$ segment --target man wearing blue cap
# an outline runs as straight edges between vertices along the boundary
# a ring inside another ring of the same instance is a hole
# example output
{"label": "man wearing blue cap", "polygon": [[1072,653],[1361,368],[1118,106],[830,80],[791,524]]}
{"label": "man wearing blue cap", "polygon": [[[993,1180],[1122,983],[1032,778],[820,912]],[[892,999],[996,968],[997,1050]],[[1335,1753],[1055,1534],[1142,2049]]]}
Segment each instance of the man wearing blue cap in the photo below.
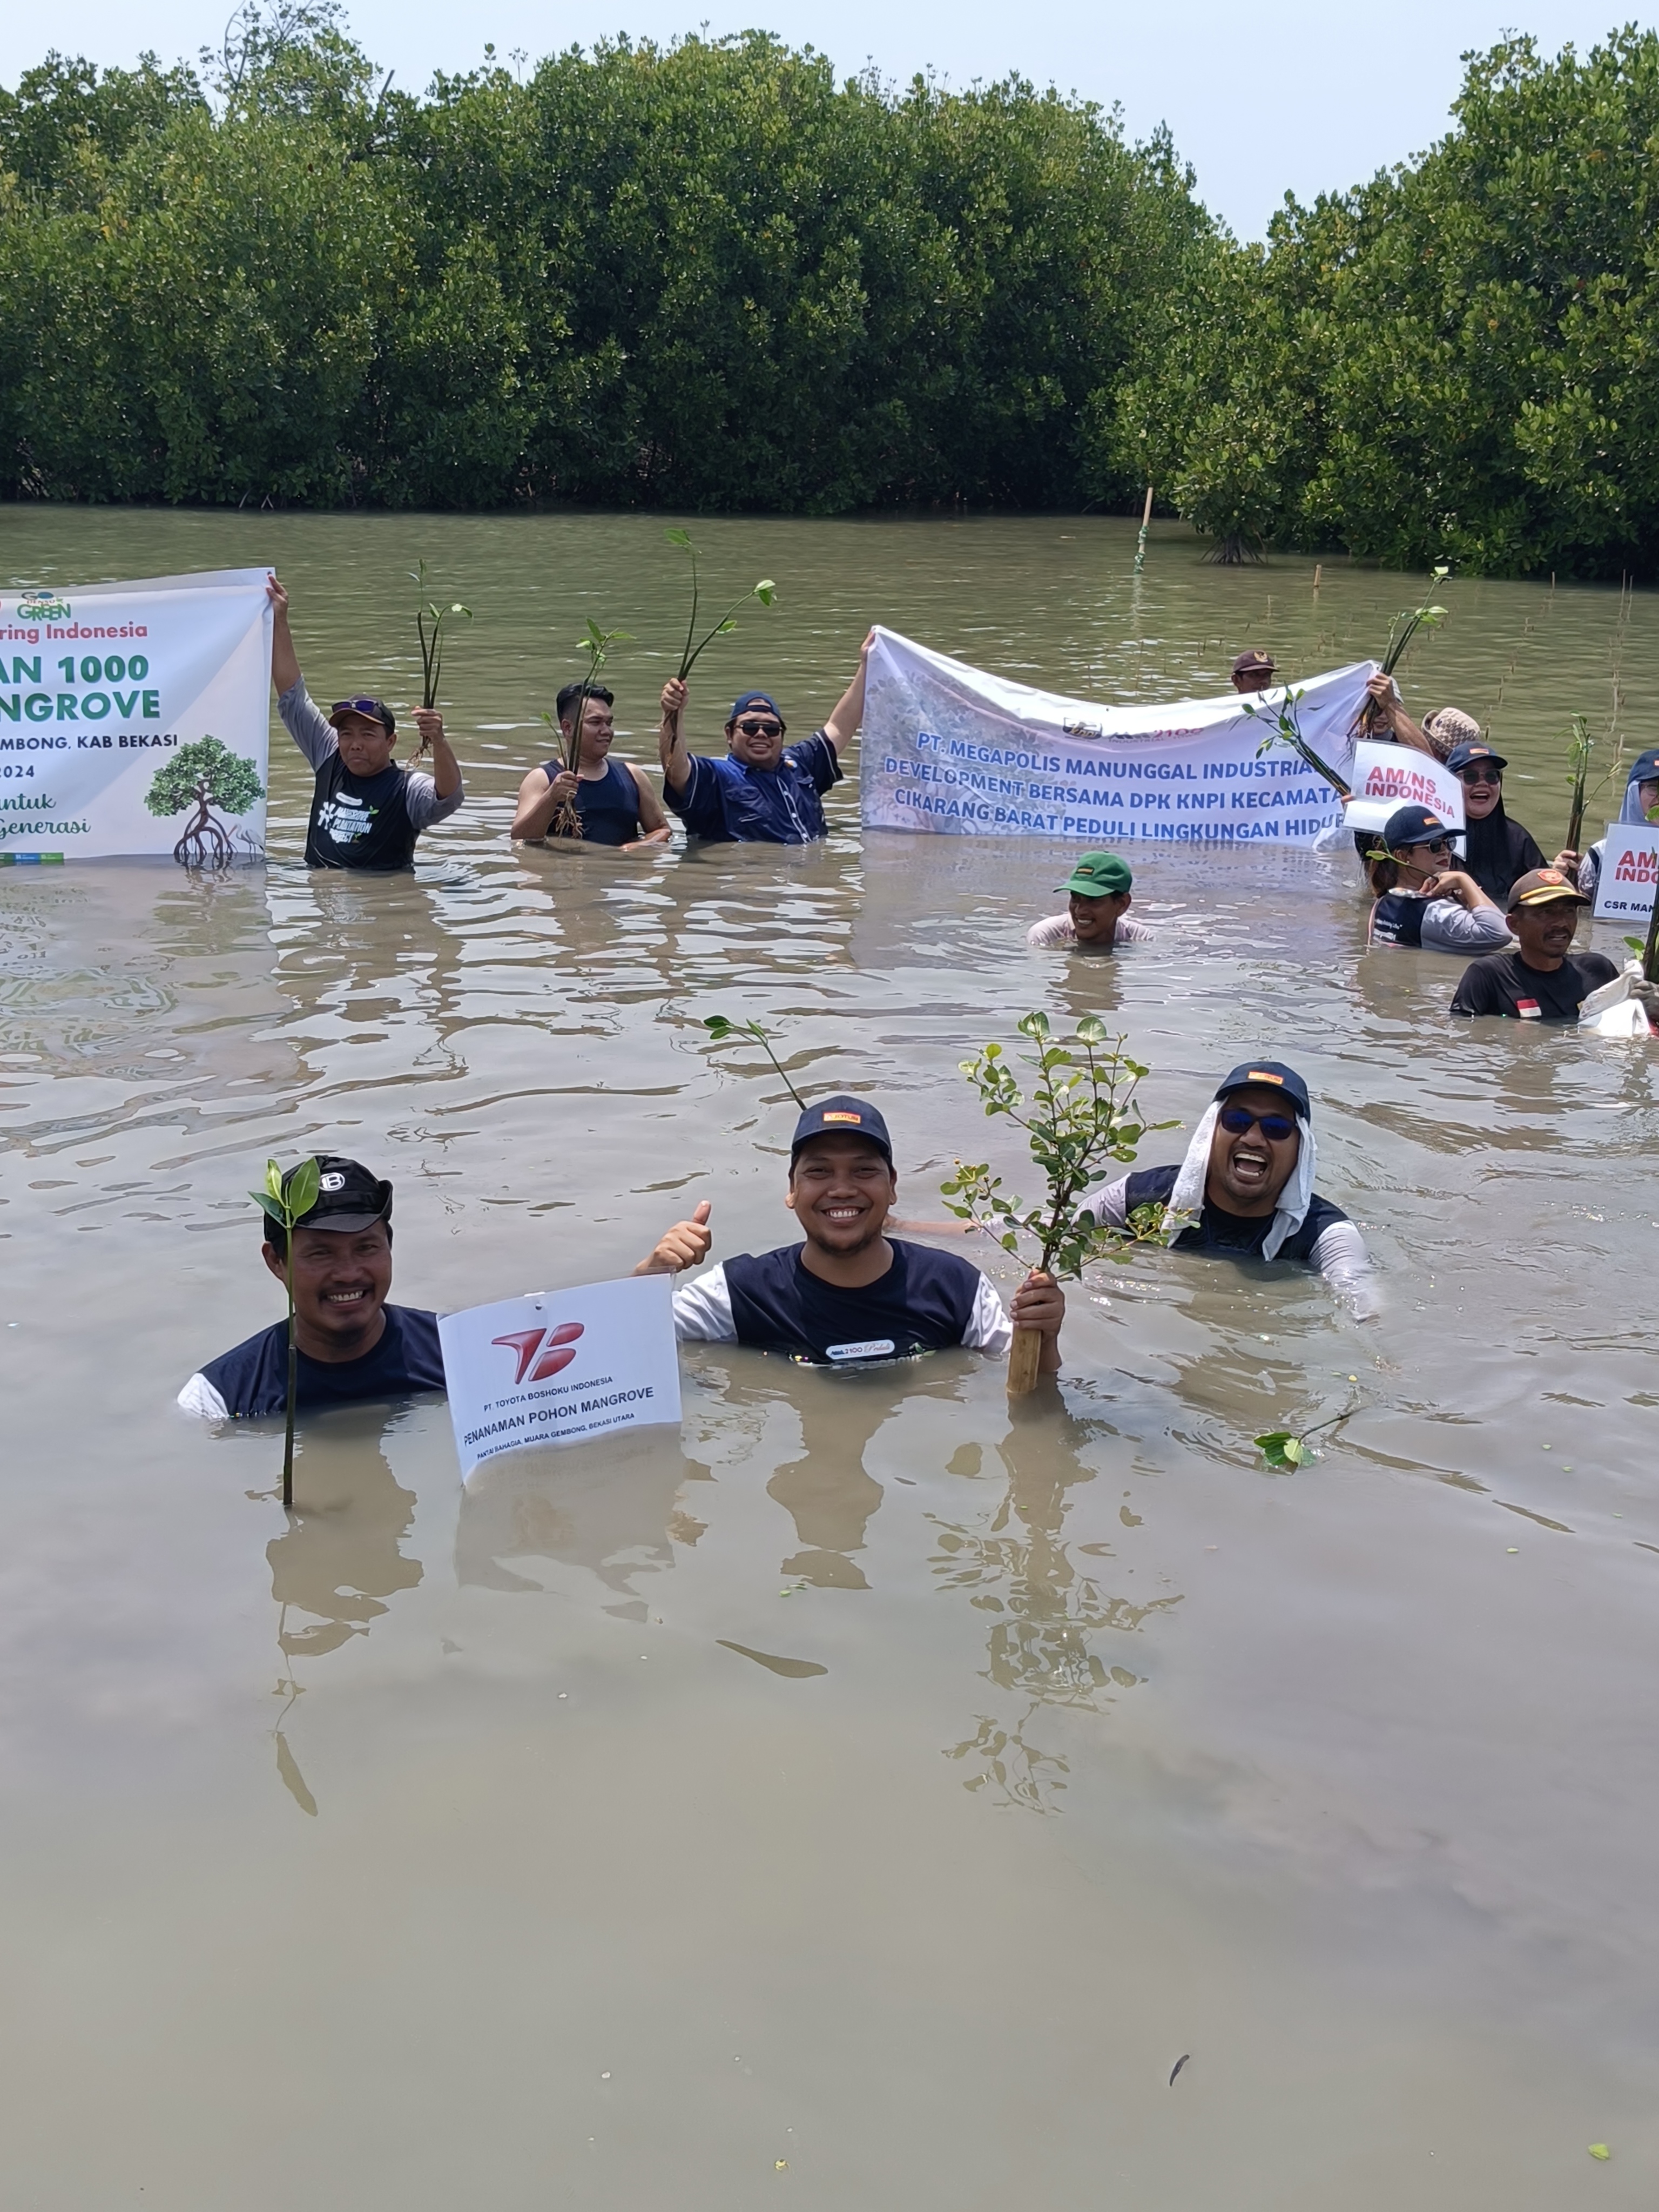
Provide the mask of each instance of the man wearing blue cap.
{"label": "man wearing blue cap", "polygon": [[1457,835],[1436,812],[1419,804],[1396,808],[1380,835],[1384,857],[1368,857],[1368,872],[1376,899],[1370,923],[1370,943],[1453,952],[1481,953],[1505,949],[1510,938],[1504,914],[1459,866],[1451,840]]}
{"label": "man wearing blue cap", "polygon": [[724,758],[691,754],[686,745],[683,726],[689,691],[684,681],[673,678],[662,690],[659,749],[666,805],[683,819],[689,836],[709,842],[756,842],[797,844],[817,841],[827,834],[821,795],[841,779],[840,753],[855,734],[862,717],[871,632],[865,640],[854,678],[827,721],[811,738],[785,748],[787,723],[770,695],[755,690],[738,696],[725,728],[729,751]]}
{"label": "man wearing blue cap", "polygon": [[[994,1285],[971,1264],[955,1255],[890,1238],[883,1233],[897,1194],[890,1141],[884,1117],[868,1101],[838,1094],[802,1112],[793,1139],[787,1202],[804,1232],[805,1241],[759,1255],[740,1255],[674,1291],[675,1330],[681,1340],[735,1341],[809,1364],[835,1367],[884,1363],[957,1345],[999,1355],[1009,1350],[1012,1326],[1036,1329],[1044,1336],[1042,1371],[1058,1372],[1065,1295],[1051,1276],[1032,1270],[1012,1300],[1012,1320]],[[635,1272],[676,1273],[702,1262],[710,1246],[706,1202],[670,1231]]]}
{"label": "man wearing blue cap", "polygon": [[1313,1267],[1345,1294],[1362,1316],[1373,1310],[1370,1258],[1358,1230],[1343,1212],[1313,1190],[1316,1158],[1310,1094],[1303,1078],[1283,1062],[1262,1058],[1239,1065],[1224,1079],[1200,1122],[1183,1163],[1133,1172],[1106,1188],[1095,1210],[1102,1223],[1124,1229],[1140,1207],[1158,1204],[1184,1223],[1171,1241],[1175,1247],[1242,1259],[1295,1261]]}

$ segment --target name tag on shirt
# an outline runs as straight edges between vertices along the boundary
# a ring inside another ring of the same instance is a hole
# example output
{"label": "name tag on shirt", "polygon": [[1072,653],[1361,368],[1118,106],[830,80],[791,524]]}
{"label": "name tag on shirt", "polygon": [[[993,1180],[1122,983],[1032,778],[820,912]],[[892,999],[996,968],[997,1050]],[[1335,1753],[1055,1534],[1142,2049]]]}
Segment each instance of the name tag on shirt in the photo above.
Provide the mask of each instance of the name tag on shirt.
{"label": "name tag on shirt", "polygon": [[868,1359],[891,1355],[896,1352],[896,1342],[890,1338],[825,1347],[825,1355],[830,1361],[838,1362]]}

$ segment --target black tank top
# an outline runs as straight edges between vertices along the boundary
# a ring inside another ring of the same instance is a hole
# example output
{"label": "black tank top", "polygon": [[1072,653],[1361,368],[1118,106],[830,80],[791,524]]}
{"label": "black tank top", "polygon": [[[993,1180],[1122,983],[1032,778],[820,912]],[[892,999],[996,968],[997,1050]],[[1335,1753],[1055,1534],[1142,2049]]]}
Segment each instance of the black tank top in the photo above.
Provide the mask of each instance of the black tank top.
{"label": "black tank top", "polygon": [[[605,776],[589,781],[579,776],[576,804],[586,842],[618,848],[640,837],[637,786],[628,768],[608,758]],[[541,764],[550,782],[565,771],[562,762],[549,761]]]}
{"label": "black tank top", "polygon": [[406,804],[406,770],[395,763],[372,778],[351,776],[337,750],[330,755],[317,772],[305,851],[306,866],[375,872],[401,872],[411,868],[417,835]]}

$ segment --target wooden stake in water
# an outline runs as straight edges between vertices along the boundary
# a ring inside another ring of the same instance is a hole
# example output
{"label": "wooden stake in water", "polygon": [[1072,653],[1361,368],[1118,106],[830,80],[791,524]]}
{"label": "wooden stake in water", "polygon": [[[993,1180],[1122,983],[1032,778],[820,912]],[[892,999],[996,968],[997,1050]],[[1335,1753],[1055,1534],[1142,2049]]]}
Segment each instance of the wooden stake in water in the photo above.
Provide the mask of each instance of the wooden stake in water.
{"label": "wooden stake in water", "polygon": [[1153,498],[1153,488],[1150,483],[1146,489],[1142,520],[1138,537],[1137,550],[1133,564],[1133,573],[1139,574],[1143,570],[1150,519]]}

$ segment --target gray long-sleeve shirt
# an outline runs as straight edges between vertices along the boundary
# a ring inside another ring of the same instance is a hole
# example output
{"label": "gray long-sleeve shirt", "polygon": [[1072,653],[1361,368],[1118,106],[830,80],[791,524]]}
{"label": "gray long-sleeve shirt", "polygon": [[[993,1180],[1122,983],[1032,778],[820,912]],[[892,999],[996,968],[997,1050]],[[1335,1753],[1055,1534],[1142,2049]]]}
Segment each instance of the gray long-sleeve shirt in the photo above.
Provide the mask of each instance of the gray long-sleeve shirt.
{"label": "gray long-sleeve shirt", "polygon": [[[322,711],[309,696],[302,678],[276,699],[279,716],[294,741],[314,771],[338,750],[337,735]],[[411,825],[417,833],[453,815],[461,805],[465,793],[461,785],[448,797],[439,797],[433,777],[406,767],[404,799]]]}

